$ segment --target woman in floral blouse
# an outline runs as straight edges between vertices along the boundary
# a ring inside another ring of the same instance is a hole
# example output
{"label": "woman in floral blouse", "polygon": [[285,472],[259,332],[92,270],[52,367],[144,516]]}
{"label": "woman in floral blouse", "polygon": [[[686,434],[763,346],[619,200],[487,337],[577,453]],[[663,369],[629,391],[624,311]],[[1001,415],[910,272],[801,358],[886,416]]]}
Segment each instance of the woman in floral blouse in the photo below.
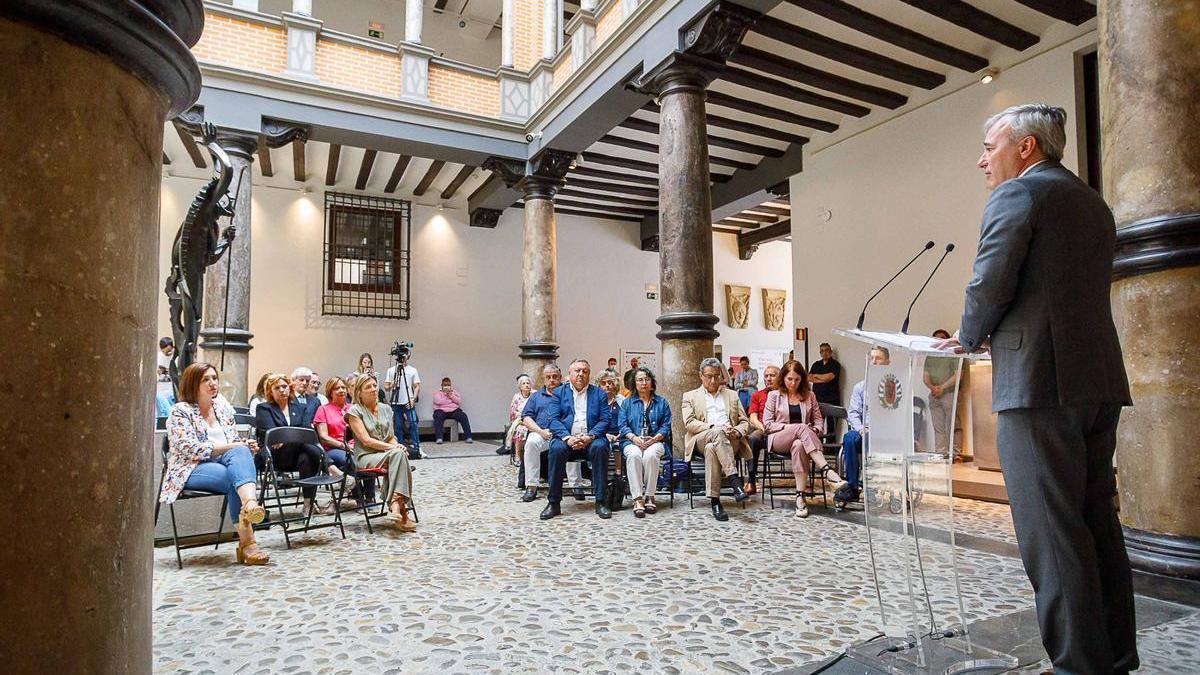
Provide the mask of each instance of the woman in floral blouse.
{"label": "woman in floral blouse", "polygon": [[225,399],[218,396],[218,373],[215,367],[200,361],[187,367],[180,378],[178,395],[180,400],[172,408],[166,423],[169,446],[165,473],[159,500],[164,503],[173,503],[183,489],[190,489],[226,493],[230,517],[234,522],[239,538],[237,562],[251,565],[267,564],[269,557],[255,542],[253,525],[264,521],[265,510],[256,500],[256,471],[253,457],[258,445],[254,440],[240,440],[236,432],[233,409]]}

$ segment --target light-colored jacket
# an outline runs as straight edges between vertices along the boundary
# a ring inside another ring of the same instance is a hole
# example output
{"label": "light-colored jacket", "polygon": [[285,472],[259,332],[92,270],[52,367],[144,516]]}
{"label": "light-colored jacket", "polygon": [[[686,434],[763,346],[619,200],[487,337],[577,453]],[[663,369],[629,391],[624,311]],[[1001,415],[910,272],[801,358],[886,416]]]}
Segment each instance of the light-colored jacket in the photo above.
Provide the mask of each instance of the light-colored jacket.
{"label": "light-colored jacket", "polygon": [[771,449],[775,434],[784,429],[785,425],[797,423],[803,423],[813,425],[819,434],[824,433],[824,419],[820,410],[820,405],[814,393],[810,391],[807,397],[802,401],[803,411],[803,419],[796,420],[790,419],[790,408],[787,396],[776,389],[768,393],[763,412],[763,422],[767,435],[767,447]]}
{"label": "light-colored jacket", "polygon": [[[701,436],[711,428],[706,418],[707,413],[706,390],[702,387],[684,393],[682,400],[682,413],[685,430],[685,461],[690,461]],[[729,415],[730,424],[741,433],[741,437],[734,445],[737,456],[748,459],[752,457],[751,449],[746,440],[749,430],[749,419],[738,398],[737,393],[723,385],[719,392]]]}
{"label": "light-colored jacket", "polygon": [[[166,470],[159,499],[162,503],[171,503],[175,501],[186,483],[188,478],[197,465],[211,457],[214,445],[208,438],[208,426],[197,405],[180,401],[173,406],[167,419],[166,426],[169,448],[166,460]],[[213,403],[215,415],[227,438],[231,441],[238,439],[233,408],[223,397],[218,396]]]}

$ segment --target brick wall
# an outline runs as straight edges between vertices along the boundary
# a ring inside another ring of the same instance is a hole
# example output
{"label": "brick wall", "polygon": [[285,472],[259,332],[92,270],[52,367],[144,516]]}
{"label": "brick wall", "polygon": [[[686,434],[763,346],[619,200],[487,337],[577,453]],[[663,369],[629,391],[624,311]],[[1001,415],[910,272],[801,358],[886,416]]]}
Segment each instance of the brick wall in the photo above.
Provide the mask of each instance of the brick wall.
{"label": "brick wall", "polygon": [[429,69],[428,97],[433,104],[456,110],[494,117],[499,116],[499,81],[494,78],[431,62]]}
{"label": "brick wall", "polygon": [[570,53],[570,46],[568,45],[566,54],[557,66],[553,69],[553,76],[552,91],[559,89],[573,72],[573,60]]}
{"label": "brick wall", "polygon": [[274,73],[283,71],[286,67],[286,34],[283,29],[244,21],[207,12],[202,38],[191,50],[198,60],[235,66],[249,70]]}
{"label": "brick wall", "polygon": [[609,3],[604,13],[597,18],[595,41],[596,49],[615,32],[622,22],[622,10],[620,0],[616,0]]}
{"label": "brick wall", "polygon": [[339,43],[328,40],[318,40],[314,66],[315,76],[323,83],[352,90],[361,91],[398,98],[401,94],[401,57],[397,54],[387,53]]}
{"label": "brick wall", "polygon": [[515,0],[514,33],[514,68],[523,71],[529,71],[542,55],[543,0]]}

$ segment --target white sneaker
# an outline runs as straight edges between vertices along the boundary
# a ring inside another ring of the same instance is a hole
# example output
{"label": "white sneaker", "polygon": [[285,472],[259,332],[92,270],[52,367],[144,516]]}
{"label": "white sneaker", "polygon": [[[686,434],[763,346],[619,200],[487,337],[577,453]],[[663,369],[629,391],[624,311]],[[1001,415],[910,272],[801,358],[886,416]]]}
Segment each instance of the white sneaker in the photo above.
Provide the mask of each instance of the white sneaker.
{"label": "white sneaker", "polygon": [[427,459],[429,456],[423,449],[419,451],[419,458],[422,459]]}
{"label": "white sneaker", "polygon": [[808,508],[805,499],[801,494],[796,497],[796,508],[795,517],[800,518],[807,518],[809,514]]}
{"label": "white sneaker", "polygon": [[435,440],[435,444],[437,445],[441,445],[442,444],[442,440],[440,438]]}

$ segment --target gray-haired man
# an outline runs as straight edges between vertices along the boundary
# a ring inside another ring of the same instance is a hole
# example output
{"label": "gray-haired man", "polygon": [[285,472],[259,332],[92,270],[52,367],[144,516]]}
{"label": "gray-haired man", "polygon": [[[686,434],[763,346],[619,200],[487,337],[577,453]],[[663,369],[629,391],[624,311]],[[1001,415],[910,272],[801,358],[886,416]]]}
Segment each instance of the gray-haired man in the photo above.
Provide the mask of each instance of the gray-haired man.
{"label": "gray-haired man", "polygon": [[1111,313],[1110,288],[1115,239],[1113,214],[1097,193],[1060,164],[1066,139],[1064,110],[1043,105],[1022,105],[1008,109],[986,121],[983,152],[978,163],[993,191],[985,207],[973,277],[968,286],[959,335],[942,344],[972,351],[990,346],[993,357],[993,408],[998,413],[997,442],[1022,560],[1034,588],[1042,641],[1058,673],[1122,673],[1138,668],[1130,567],[1112,498],[1115,488],[1112,462],[1120,409],[1131,402],[1120,346]]}

